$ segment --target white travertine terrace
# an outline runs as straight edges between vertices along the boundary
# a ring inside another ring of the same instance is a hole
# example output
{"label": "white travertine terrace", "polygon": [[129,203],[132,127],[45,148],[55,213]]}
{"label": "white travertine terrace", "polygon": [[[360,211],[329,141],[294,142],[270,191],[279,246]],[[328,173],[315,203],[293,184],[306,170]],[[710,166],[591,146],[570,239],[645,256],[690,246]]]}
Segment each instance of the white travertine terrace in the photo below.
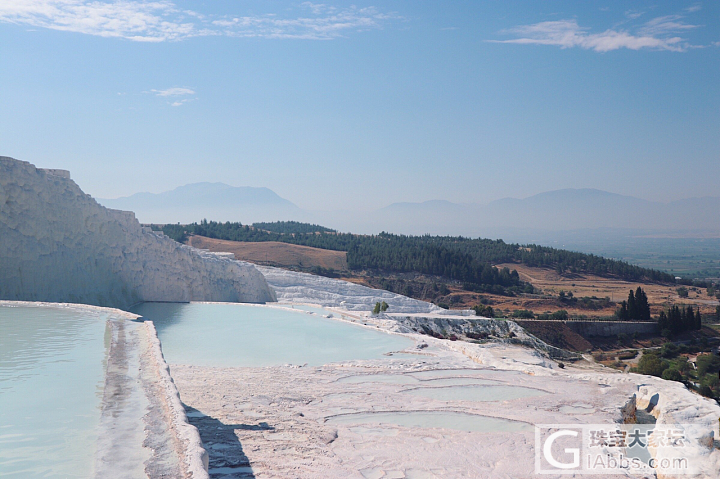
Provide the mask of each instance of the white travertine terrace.
{"label": "white travertine terrace", "polygon": [[[534,477],[534,432],[471,432],[442,428],[406,427],[392,424],[332,423],[331,418],[348,414],[403,413],[418,411],[452,412],[497,418],[529,424],[608,424],[632,422],[638,409],[649,410],[659,424],[694,424],[707,434],[690,438],[682,452],[697,469],[697,474],[672,477],[717,478],[720,467],[720,451],[714,443],[720,407],[713,401],[691,392],[680,383],[636,374],[628,374],[583,361],[560,368],[556,362],[534,349],[501,343],[478,344],[437,339],[412,332],[405,335],[428,347],[407,349],[403,356],[394,355],[384,359],[347,361],[315,367],[292,365],[257,368],[172,365],[173,377],[186,406],[203,413],[190,420],[208,435],[209,469],[211,477],[223,477],[223,473],[251,474],[255,477],[286,477],[332,479],[339,477],[412,478],[460,477],[507,478]],[[543,395],[497,401],[445,400],[410,394],[408,389],[419,387],[445,387],[439,378],[468,377],[545,391]],[[422,378],[423,382],[352,382],[348,378],[371,375]],[[392,320],[362,315],[366,327],[387,331]],[[639,479],[653,476],[628,473],[625,477]],[[438,371],[456,372],[447,375],[421,376]],[[600,479],[609,475],[598,473],[581,477]],[[215,433],[225,425],[244,425],[226,427],[227,433]],[[655,396],[655,408],[647,408]]]}
{"label": "white travertine terrace", "polygon": [[460,314],[456,311],[447,311],[431,303],[414,299],[387,291],[375,289],[349,282],[306,273],[295,272],[273,267],[257,266],[276,293],[280,302],[288,302],[310,303],[328,307],[342,307],[351,311],[371,311],[377,301],[385,301],[389,306],[389,311],[400,313],[442,313],[446,315]]}
{"label": "white travertine terrace", "polygon": [[198,301],[263,302],[275,300],[275,295],[263,277],[253,265],[224,258],[183,245],[141,226],[132,212],[106,209],[86,194],[62,171],[38,169],[29,163],[0,156],[0,295],[0,299],[77,303],[124,308],[141,301]]}
{"label": "white travertine terrace", "polygon": [[153,367],[151,368],[156,374],[155,380],[159,388],[159,396],[163,402],[169,433],[177,440],[177,452],[182,462],[181,473],[185,476],[194,479],[208,479],[208,455],[206,451],[196,428],[188,423],[185,409],[180,399],[178,391],[171,377],[169,368],[164,358],[159,340],[154,325],[151,321],[145,321],[144,324],[149,344],[148,353],[151,357]]}

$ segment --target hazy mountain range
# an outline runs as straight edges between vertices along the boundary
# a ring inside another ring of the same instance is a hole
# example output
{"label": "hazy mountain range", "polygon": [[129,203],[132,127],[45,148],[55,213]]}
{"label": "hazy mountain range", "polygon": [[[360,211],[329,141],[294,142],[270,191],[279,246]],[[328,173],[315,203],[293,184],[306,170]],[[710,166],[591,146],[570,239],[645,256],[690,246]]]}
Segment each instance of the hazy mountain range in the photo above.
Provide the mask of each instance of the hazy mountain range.
{"label": "hazy mountain range", "polygon": [[619,230],[650,234],[696,234],[715,235],[720,233],[720,197],[693,198],[663,203],[591,189],[565,189],[546,192],[522,199],[506,198],[484,204],[458,204],[442,200],[436,200],[417,203],[396,203],[372,212],[336,211],[306,211],[267,188],[235,187],[220,183],[195,183],[157,194],[141,193],[119,199],[97,199],[100,203],[111,208],[134,211],[142,223],[187,223],[203,219],[249,223],[260,221],[293,220],[314,222],[343,231],[374,233],[382,231],[410,234],[444,234],[501,238],[512,241],[531,241],[533,237],[580,230],[595,231]]}
{"label": "hazy mountain range", "polygon": [[222,183],[212,183],[204,182],[185,185],[166,192],[156,194],[144,192],[116,199],[96,199],[101,204],[110,208],[135,212],[138,219],[144,223],[191,223],[205,219],[219,221],[240,221],[244,223],[294,219],[303,213],[295,204],[281,197],[271,190],[263,187],[235,187]]}

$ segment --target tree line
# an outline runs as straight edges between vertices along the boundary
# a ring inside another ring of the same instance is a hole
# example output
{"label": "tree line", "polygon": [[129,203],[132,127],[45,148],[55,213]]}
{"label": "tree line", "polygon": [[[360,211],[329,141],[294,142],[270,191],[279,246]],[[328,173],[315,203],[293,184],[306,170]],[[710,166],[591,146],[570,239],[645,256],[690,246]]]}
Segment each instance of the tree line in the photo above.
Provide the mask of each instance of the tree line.
{"label": "tree line", "polygon": [[303,223],[295,221],[279,221],[275,222],[257,222],[252,224],[252,227],[258,229],[276,233],[287,234],[293,234],[300,233],[304,234],[309,233],[335,233],[335,230],[314,224]]}
{"label": "tree line", "polygon": [[702,319],[699,307],[695,312],[692,306],[680,307],[674,305],[669,308],[667,312],[663,311],[659,314],[658,325],[663,336],[667,337],[688,331],[699,330],[702,328]]}
{"label": "tree line", "polygon": [[177,241],[184,242],[190,234],[226,240],[250,242],[275,241],[347,252],[348,267],[352,270],[378,270],[392,272],[414,272],[445,277],[465,283],[469,289],[483,292],[494,286],[504,289],[527,290],[528,285],[520,281],[517,271],[491,266],[498,263],[517,263],[538,267],[551,267],[561,272],[588,273],[604,276],[611,276],[633,281],[643,280],[673,283],[675,278],[670,274],[598,256],[535,245],[522,245],[506,243],[500,240],[446,236],[417,236],[399,235],[383,232],[377,235],[361,235],[328,231],[306,231],[319,229],[314,226],[295,222],[257,223],[258,227],[227,222],[223,223],[204,220],[199,223],[184,225],[151,225]]}

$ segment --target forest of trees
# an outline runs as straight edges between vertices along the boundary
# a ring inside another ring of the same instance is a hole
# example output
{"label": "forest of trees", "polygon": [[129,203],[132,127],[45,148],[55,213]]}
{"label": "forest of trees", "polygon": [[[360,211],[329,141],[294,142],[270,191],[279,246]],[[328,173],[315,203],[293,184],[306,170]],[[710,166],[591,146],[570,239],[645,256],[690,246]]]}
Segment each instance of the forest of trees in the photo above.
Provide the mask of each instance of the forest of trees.
{"label": "forest of trees", "polygon": [[[318,226],[293,222],[261,223],[251,226],[228,222],[223,223],[204,220],[190,225],[151,225],[177,241],[184,242],[190,234],[220,239],[249,242],[276,241],[347,252],[348,267],[352,270],[379,270],[393,272],[416,272],[444,277],[465,283],[467,289],[484,292],[495,286],[494,292],[507,289],[531,292],[533,287],[520,281],[517,272],[505,268],[499,269],[490,265],[499,263],[518,263],[534,266],[554,268],[562,273],[590,273],[602,276],[611,276],[632,281],[644,280],[673,283],[675,278],[669,274],[590,254],[585,254],[541,246],[510,244],[497,240],[444,236],[412,236],[383,233],[376,235],[360,235],[327,231],[317,232]],[[309,228],[312,232],[303,232]]]}

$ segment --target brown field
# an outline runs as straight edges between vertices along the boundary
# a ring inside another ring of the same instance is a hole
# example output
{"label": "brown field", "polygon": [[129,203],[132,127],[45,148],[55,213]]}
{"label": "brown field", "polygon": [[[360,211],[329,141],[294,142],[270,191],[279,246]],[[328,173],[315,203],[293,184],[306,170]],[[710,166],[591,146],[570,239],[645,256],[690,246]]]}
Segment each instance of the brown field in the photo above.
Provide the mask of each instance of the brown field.
{"label": "brown field", "polygon": [[343,271],[347,269],[346,252],[321,249],[305,246],[276,242],[239,242],[215,239],[198,236],[190,236],[187,243],[195,248],[207,249],[213,252],[229,252],[235,254],[236,259],[263,265],[290,268],[308,269],[318,267]]}
{"label": "brown field", "polygon": [[[391,274],[383,276],[367,271],[350,274],[341,279],[376,288],[381,288],[382,280],[397,280],[401,278],[413,286],[412,298],[447,304],[453,309],[468,309],[479,304],[480,300],[487,300],[496,311],[501,310],[506,313],[521,310],[529,310],[536,314],[552,312],[562,309],[567,310],[571,317],[607,318],[612,316],[621,301],[626,299],[630,290],[635,290],[639,285],[647,293],[653,316],[657,315],[670,304],[685,304],[700,305],[703,314],[715,316],[716,301],[711,301],[704,289],[689,288],[688,298],[679,298],[675,286],[651,283],[638,283],[592,275],[560,275],[553,269],[533,268],[518,264],[501,264],[497,267],[507,267],[518,271],[521,279],[541,290],[541,294],[527,295],[512,297],[466,291],[462,288],[461,284],[437,278],[416,274]],[[611,303],[603,309],[584,309],[577,303],[573,305],[560,301],[558,295],[560,291],[571,292],[578,298],[584,297],[609,298]],[[422,284],[434,283],[446,283],[449,293],[443,296],[428,294],[428,288]]]}
{"label": "brown field", "polygon": [[[576,298],[585,297],[610,298],[611,301],[618,304],[626,299],[630,290],[634,290],[639,286],[647,293],[653,315],[658,314],[670,304],[685,304],[700,305],[702,312],[707,314],[714,313],[718,301],[711,301],[703,288],[689,288],[688,298],[679,298],[676,290],[677,286],[652,283],[640,283],[585,274],[570,274],[560,275],[554,269],[534,268],[519,264],[500,264],[496,267],[507,267],[518,271],[521,280],[529,282],[535,287],[543,291],[543,295],[557,296],[560,291],[571,292]],[[572,314],[583,314],[589,317],[610,316],[615,310],[616,306],[597,311],[568,307],[545,298],[513,298],[493,297],[497,300],[497,307],[504,309],[529,309],[537,313],[561,309],[565,309]]]}

